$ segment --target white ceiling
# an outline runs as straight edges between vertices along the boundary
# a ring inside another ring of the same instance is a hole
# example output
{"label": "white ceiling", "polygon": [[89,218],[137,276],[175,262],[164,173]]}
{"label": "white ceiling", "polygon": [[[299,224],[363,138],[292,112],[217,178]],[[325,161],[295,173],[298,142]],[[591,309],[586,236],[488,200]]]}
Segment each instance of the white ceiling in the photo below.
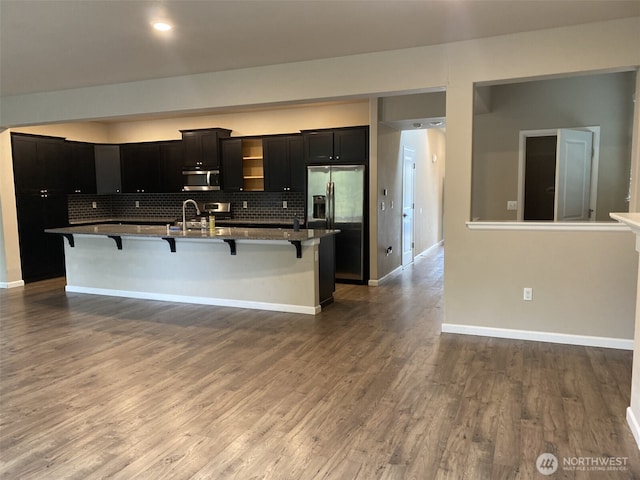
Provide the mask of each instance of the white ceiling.
{"label": "white ceiling", "polygon": [[[4,96],[65,89],[333,57],[419,46],[640,15],[640,0],[367,0],[170,0],[158,1],[136,0],[0,0],[0,95]],[[171,34],[164,37],[153,32],[149,23],[156,16],[164,16],[176,26]]]}

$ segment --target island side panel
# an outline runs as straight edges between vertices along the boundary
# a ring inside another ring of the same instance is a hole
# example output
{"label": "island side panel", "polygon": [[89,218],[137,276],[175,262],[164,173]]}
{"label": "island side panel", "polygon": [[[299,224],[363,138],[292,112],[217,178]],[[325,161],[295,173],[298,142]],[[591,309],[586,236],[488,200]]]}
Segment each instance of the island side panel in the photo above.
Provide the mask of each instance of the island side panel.
{"label": "island side panel", "polygon": [[320,312],[318,273],[318,240],[306,241],[302,243],[302,258],[296,258],[296,248],[287,242],[270,242],[236,241],[237,255],[231,255],[229,245],[221,241],[176,239],[176,252],[172,253],[167,242],[159,238],[122,237],[122,250],[118,250],[113,239],[103,236],[75,235],[75,248],[65,243],[67,278],[67,291],[162,300],[313,314]]}

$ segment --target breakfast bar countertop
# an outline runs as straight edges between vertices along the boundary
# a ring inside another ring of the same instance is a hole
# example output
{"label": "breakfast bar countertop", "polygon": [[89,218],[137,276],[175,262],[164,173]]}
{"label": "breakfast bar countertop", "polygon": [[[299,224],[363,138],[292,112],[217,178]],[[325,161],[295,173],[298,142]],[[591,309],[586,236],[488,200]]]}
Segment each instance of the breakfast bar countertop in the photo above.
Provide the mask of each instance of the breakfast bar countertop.
{"label": "breakfast bar countertop", "polygon": [[340,230],[312,229],[301,229],[297,231],[292,229],[274,228],[221,227],[216,227],[212,232],[209,228],[203,229],[190,229],[186,231],[165,226],[149,225],[103,224],[85,225],[47,229],[46,232],[50,233],[68,235],[93,235],[131,237],[182,238],[187,239],[232,240],[301,241],[317,239],[338,233]]}

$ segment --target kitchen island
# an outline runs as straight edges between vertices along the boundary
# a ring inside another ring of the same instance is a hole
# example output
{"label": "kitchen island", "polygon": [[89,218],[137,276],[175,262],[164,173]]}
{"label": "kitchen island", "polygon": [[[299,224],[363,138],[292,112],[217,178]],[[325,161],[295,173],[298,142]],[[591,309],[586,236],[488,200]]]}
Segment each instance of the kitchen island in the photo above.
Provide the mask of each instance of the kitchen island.
{"label": "kitchen island", "polygon": [[322,307],[332,302],[335,283],[334,230],[299,230],[287,229],[218,227],[214,229],[176,230],[167,226],[98,224],[49,229],[45,232],[65,236],[66,291],[93,294],[268,310],[309,314],[318,314]]}

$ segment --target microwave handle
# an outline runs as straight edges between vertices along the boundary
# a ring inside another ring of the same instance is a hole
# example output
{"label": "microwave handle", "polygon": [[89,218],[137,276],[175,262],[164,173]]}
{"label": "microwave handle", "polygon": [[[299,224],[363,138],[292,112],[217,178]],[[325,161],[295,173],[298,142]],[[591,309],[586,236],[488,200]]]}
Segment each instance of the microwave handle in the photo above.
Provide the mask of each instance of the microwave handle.
{"label": "microwave handle", "polygon": [[207,175],[206,179],[207,183],[207,186],[211,186],[211,178],[210,180],[211,171],[207,171],[207,172],[206,176]]}

